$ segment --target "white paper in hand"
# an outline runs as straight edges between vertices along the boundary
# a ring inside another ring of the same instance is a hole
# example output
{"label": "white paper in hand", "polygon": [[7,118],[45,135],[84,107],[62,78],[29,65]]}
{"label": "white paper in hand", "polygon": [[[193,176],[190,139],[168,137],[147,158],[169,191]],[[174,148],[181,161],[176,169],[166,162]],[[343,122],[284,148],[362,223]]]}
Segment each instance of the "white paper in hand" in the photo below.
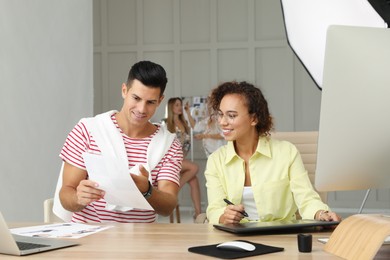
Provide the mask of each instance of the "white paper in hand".
{"label": "white paper in hand", "polygon": [[131,177],[128,169],[122,166],[121,160],[116,158],[88,153],[84,153],[83,156],[90,180],[97,182],[99,184],[99,188],[105,191],[106,193],[104,197],[107,203],[114,205],[133,208],[150,210],[154,210],[152,207],[143,196],[139,190]]}

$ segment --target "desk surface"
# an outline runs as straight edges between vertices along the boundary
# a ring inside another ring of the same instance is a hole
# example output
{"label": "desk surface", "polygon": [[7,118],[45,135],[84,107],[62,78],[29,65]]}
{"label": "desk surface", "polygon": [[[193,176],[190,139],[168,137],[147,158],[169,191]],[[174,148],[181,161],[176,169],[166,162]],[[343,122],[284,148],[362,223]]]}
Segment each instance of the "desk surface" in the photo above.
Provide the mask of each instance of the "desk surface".
{"label": "desk surface", "polygon": [[[78,239],[81,245],[27,256],[22,258],[75,259],[178,259],[199,259],[201,255],[188,252],[188,247],[215,244],[231,240],[242,239],[273,246],[283,247],[285,251],[266,255],[262,255],[264,259],[286,259],[290,258],[297,259],[341,259],[323,251],[323,244],[317,241],[317,238],[324,237],[328,237],[331,233],[313,233],[313,249],[311,253],[302,253],[298,252],[296,234],[264,235],[251,235],[239,236],[215,229],[210,224],[171,224],[155,223],[153,224],[113,224],[114,227],[104,231]],[[381,251],[384,259],[389,259],[390,253],[390,246],[382,246],[387,249]],[[12,258],[16,260],[16,257],[4,255],[0,255],[0,259]],[[14,227],[19,225],[9,225]],[[253,259],[253,257],[244,259]]]}

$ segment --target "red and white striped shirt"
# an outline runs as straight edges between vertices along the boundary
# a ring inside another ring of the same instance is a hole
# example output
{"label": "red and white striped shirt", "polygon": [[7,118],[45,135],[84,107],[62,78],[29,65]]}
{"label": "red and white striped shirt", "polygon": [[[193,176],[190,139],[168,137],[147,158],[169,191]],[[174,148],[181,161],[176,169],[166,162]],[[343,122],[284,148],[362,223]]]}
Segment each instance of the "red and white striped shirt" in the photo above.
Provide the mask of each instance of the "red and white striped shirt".
{"label": "red and white striped shirt", "polygon": [[[74,212],[72,218],[72,222],[79,222],[83,223],[90,222],[140,222],[148,223],[156,221],[156,212],[148,210],[140,210],[136,209],[124,212],[105,210],[106,201],[102,199],[88,205],[79,212]],[[91,134],[83,123],[79,122],[69,134],[61,151],[60,156],[65,162],[84,170],[86,169],[82,155],[85,152],[96,154],[101,154],[100,150]],[[175,183],[179,186],[179,182],[181,167],[183,156],[182,149],[179,141],[175,138],[168,151],[153,170],[151,170],[152,180],[152,185],[156,187],[159,180],[167,180]],[[158,132],[159,126],[156,132],[149,136],[144,138],[131,138],[125,135],[118,125],[114,115],[112,115],[111,119],[122,136],[128,158],[129,169],[140,163],[146,164],[147,160],[147,148],[153,136]]]}

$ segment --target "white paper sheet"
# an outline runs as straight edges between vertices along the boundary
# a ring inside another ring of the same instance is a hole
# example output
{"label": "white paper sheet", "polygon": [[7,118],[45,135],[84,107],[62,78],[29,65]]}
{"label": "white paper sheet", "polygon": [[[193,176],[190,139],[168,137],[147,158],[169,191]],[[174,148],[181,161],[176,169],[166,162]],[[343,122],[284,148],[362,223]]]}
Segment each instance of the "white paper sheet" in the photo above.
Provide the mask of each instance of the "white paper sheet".
{"label": "white paper sheet", "polygon": [[83,156],[90,180],[92,180],[98,183],[100,188],[106,192],[104,199],[110,204],[124,207],[128,207],[140,209],[153,210],[151,206],[143,196],[135,184],[130,175],[128,168],[124,166],[120,159],[106,156],[84,153]]}
{"label": "white paper sheet", "polygon": [[105,230],[114,226],[99,226],[91,225],[76,223],[57,223],[59,224],[54,224],[35,226],[16,228],[10,229],[11,233],[24,236],[34,237],[57,238],[79,238],[96,233],[97,232]]}

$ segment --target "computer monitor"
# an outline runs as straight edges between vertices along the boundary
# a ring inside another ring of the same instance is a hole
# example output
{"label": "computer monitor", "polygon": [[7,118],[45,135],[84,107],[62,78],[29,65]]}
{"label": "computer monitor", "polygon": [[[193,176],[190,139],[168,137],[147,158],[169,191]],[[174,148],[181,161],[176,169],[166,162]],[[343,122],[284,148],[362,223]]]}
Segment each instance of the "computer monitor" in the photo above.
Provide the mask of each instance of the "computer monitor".
{"label": "computer monitor", "polygon": [[321,103],[318,148],[315,181],[315,188],[320,191],[361,190],[375,188],[390,188],[390,29],[333,25],[328,28],[324,66],[323,88]]}

